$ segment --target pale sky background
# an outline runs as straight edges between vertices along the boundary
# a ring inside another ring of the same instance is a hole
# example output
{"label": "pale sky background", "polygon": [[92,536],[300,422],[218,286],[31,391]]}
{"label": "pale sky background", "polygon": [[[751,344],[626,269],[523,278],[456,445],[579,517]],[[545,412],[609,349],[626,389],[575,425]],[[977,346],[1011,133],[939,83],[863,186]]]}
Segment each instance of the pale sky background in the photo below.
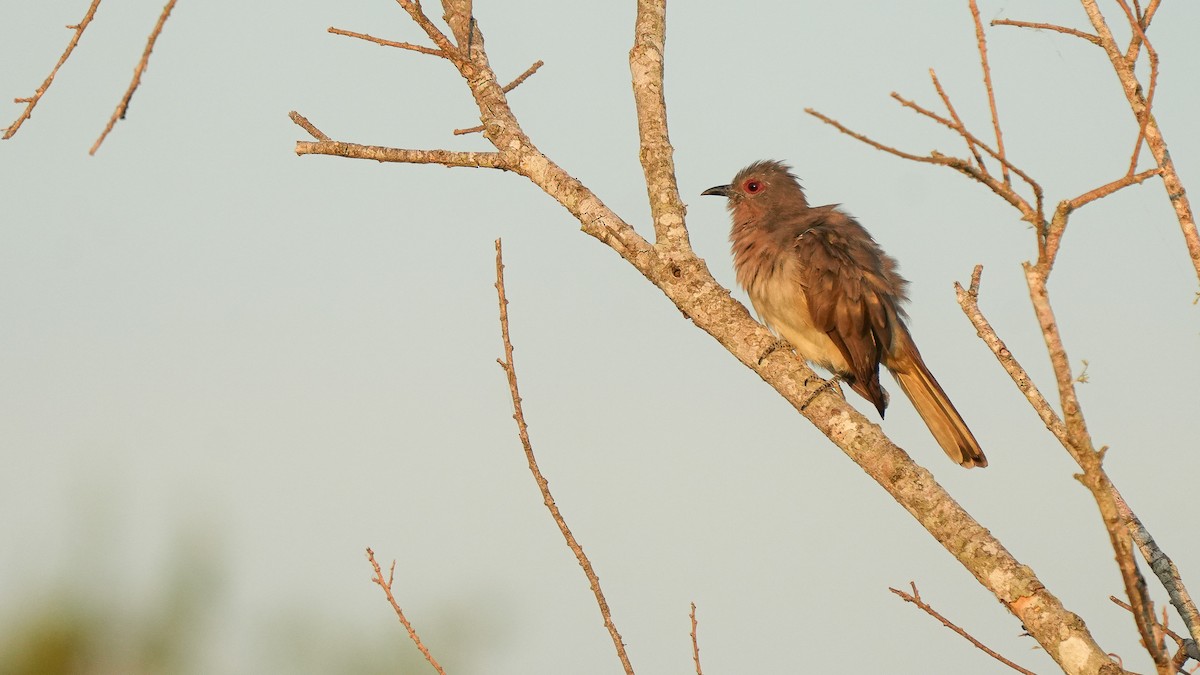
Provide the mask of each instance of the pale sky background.
{"label": "pale sky background", "polygon": [[[398,561],[396,592],[427,643],[451,673],[613,673],[621,670],[582,574],[542,505],[517,441],[502,371],[493,279],[493,239],[503,237],[517,364],[535,448],[561,509],[593,560],[638,673],[692,672],[687,606],[697,603],[705,673],[1010,673],[888,590],[915,580],[927,601],[992,647],[1039,673],[1057,670],[1007,611],[853,463],[638,275],[524,179],[506,173],[294,156],[293,142],[308,137],[286,117],[295,108],[337,140],[415,148],[489,149],[484,139],[449,134],[478,120],[466,87],[447,62],[326,34],[328,25],[419,43],[425,38],[394,2],[180,2],[167,24],[130,111],[94,158],[86,154],[122,93],[163,2],[106,3],[32,118],[0,153],[0,649],[20,624],[69,604],[89,606],[120,639],[175,612],[181,574],[200,609],[187,673],[433,672],[421,666],[370,574],[363,548]],[[888,99],[893,90],[937,108],[927,69],[934,67],[970,126],[985,136],[989,126],[967,2],[673,2],[668,13],[667,86],[671,136],[693,244],[721,282],[733,286],[724,203],[699,193],[761,157],[789,160],[815,203],[840,202],[866,225],[912,281],[911,328],[928,362],[984,446],[992,466],[968,472],[948,462],[906,400],[896,397],[883,428],[922,463],[1133,670],[1152,671],[1127,614],[1106,599],[1123,591],[1102,526],[1072,464],[980,341],[954,301],[952,285],[985,264],[982,308],[1046,394],[1057,398],[1019,264],[1036,255],[1030,230],[1000,198],[946,169],[908,163],[861,145],[802,113],[810,106],[910,151],[964,153],[958,141]],[[1160,182],[1152,180],[1075,214],[1051,286],[1071,359],[1091,377],[1080,390],[1096,444],[1108,445],[1112,479],[1195,588],[1200,582],[1200,542],[1195,538],[1196,414],[1200,363],[1197,282]],[[493,64],[506,81],[540,58],[547,64],[509,98],[534,142],[649,237],[628,70],[634,2],[525,1],[475,4]],[[998,27],[988,35],[1009,156],[1043,183],[1051,206],[1124,173],[1136,128],[1102,51],[1058,34]],[[1163,62],[1155,110],[1186,186],[1200,181],[1198,4],[1166,1],[1150,33]],[[0,27],[0,126],[9,124],[57,58],[88,3],[3,0]],[[1090,27],[1077,2],[981,1],[984,15]]]}

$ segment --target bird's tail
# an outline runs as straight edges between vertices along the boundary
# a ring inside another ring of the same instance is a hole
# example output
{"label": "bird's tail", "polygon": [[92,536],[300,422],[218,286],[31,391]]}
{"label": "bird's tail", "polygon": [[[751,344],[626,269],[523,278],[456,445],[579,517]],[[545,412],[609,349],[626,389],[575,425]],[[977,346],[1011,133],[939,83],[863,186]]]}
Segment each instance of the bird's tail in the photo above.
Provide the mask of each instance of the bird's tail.
{"label": "bird's tail", "polygon": [[886,364],[902,390],[911,401],[937,441],[952,460],[967,468],[988,466],[988,462],[978,443],[944,391],[925,365],[911,338],[905,335],[898,353]]}

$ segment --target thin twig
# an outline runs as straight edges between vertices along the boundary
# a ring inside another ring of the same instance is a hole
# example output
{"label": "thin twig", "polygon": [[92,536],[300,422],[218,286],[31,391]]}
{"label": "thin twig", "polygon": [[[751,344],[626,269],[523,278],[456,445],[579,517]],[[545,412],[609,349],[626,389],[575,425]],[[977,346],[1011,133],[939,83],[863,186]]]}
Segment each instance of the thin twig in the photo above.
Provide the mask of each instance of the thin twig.
{"label": "thin twig", "polygon": [[[1004,143],[998,116],[989,63],[988,63],[986,39],[976,0],[969,0],[969,5],[975,27],[978,48],[980,59],[996,140],[996,147],[999,157],[1002,161],[1005,156]],[[1010,178],[1006,164],[1002,171],[1004,185],[1010,185]]]}
{"label": "thin twig", "polygon": [[393,591],[395,561],[392,562],[387,580],[383,578],[382,571],[371,548],[367,548],[366,552],[375,575],[372,581],[381,587],[399,620],[418,649],[439,675],[445,675],[445,671],[428,649],[424,644],[408,619],[394,596]]}
{"label": "thin twig", "polygon": [[[507,94],[521,84],[545,64],[542,60],[538,60],[519,76],[502,88],[502,91]],[[453,135],[462,135],[484,131],[484,125],[478,125],[473,127],[453,130]]]}
{"label": "thin twig", "polygon": [[1008,26],[1028,28],[1040,30],[1048,30],[1074,36],[1085,40],[1095,45],[1100,46],[1100,38],[1095,35],[1064,26],[1053,24],[1032,22],[1004,19],[997,19],[990,22],[990,26]]}
{"label": "thin twig", "polygon": [[525,453],[529,468],[542,495],[544,503],[578,562],[583,569],[592,589],[603,619],[627,675],[633,675],[633,670],[623,642],[611,617],[610,611],[593,566],[567,525],[549,489],[548,483],[536,462],[523,412],[522,400],[519,394],[512,345],[510,338],[507,308],[508,302],[505,294],[501,240],[497,239],[495,243],[496,253],[496,287],[498,296],[500,325],[505,358],[496,360],[505,372],[514,408],[514,419],[517,425],[520,441]]}
{"label": "thin twig", "polygon": [[538,60],[527,69],[523,73],[503,87],[502,91],[506,93],[510,92],[539,70],[544,64],[543,60]]}
{"label": "thin twig", "polygon": [[289,118],[296,124],[307,131],[311,135],[319,141],[330,141],[331,139],[323,132],[314,126],[307,118],[295,111],[289,111]]}
{"label": "thin twig", "polygon": [[297,155],[318,154],[379,161],[424,164],[440,164],[451,167],[470,167],[506,170],[515,170],[507,157],[497,152],[464,152],[444,150],[417,150],[365,145],[335,141],[297,141],[295,151]]}
{"label": "thin twig", "polygon": [[1017,360],[983,314],[978,304],[983,265],[976,265],[972,273],[969,291],[956,282],[955,289],[958,302],[980,337],[990,349],[1021,392],[1027,399],[1049,431],[1065,446],[1070,442],[1066,427],[1050,403],[1042,394],[1027,372]]}
{"label": "thin twig", "polygon": [[1150,67],[1149,82],[1146,92],[1144,109],[1138,114],[1139,129],[1131,157],[1128,173],[1132,175],[1136,170],[1138,160],[1141,147],[1146,136],[1146,129],[1151,117],[1154,96],[1156,92],[1159,67],[1158,55],[1144,31],[1138,18],[1124,0],[1117,0],[1118,4],[1124,11],[1131,27],[1134,36],[1129,52],[1134,54],[1133,41],[1139,41],[1144,44]]}
{"label": "thin twig", "polygon": [[1000,149],[993,150],[989,145],[973,135],[959,123],[949,120],[905,97],[893,91],[890,96],[903,105],[953,130],[969,142],[981,148],[1000,163],[1004,169],[1004,185],[1011,188],[1011,182],[1008,177],[1009,170],[1016,174],[1029,185],[1035,196],[1036,221],[1041,221],[1044,217],[1044,200],[1043,191],[1039,183],[1010,161],[1006,157]]}
{"label": "thin twig", "polygon": [[124,119],[133,95],[140,84],[141,78],[156,42],[177,0],[168,0],[157,22],[148,39],[141,58],[135,67],[133,77],[129,86],[117,106],[104,129],[89,151],[89,155],[94,155],[107,136],[112,130],[119,119]]}
{"label": "thin twig", "polygon": [[1154,635],[1153,605],[1133,553],[1130,533],[1114,502],[1111,483],[1102,466],[1104,449],[1095,450],[1078,398],[1068,358],[1046,285],[1048,267],[1025,263],[1024,268],[1031,300],[1047,349],[1057,382],[1060,402],[1070,441],[1064,447],[1083,470],[1080,480],[1091,492],[1101,514],[1125,587],[1126,594],[1135,609],[1133,613],[1136,626],[1143,644],[1161,674],[1168,673],[1169,664],[1159,636]]}
{"label": "thin twig", "polygon": [[[1199,278],[1200,276],[1200,235],[1187,192],[1171,158],[1165,139],[1151,112],[1143,118],[1141,114],[1146,107],[1144,93],[1133,66],[1119,47],[1096,0],[1080,0],[1120,81],[1128,103],[1140,126],[1144,121],[1146,142],[1158,165],[1163,170],[1162,179],[1166,195],[1176,214],[1190,259]],[[1145,13],[1150,14],[1155,7],[1154,2]],[[1144,16],[1141,23],[1147,23]]]}
{"label": "thin twig", "polygon": [[449,58],[442,50],[413,44],[412,43],[392,41],[362,33],[350,31],[333,27],[329,27],[326,31],[332,34],[340,35],[359,39],[384,46],[403,49],[443,58]]}
{"label": "thin twig", "polygon": [[1111,182],[1088,191],[1072,199],[1060,202],[1043,236],[1039,241],[1039,264],[1049,276],[1063,237],[1069,215],[1078,209],[1092,202],[1107,196],[1123,188],[1138,184],[1153,176],[1161,174],[1161,168],[1155,168],[1133,175],[1127,175]]}
{"label": "thin twig", "polygon": [[1091,202],[1109,195],[1123,188],[1139,184],[1152,177],[1162,173],[1162,169],[1158,167],[1135,174],[1128,175],[1093,189],[1069,200],[1071,212]]}
{"label": "thin twig", "polygon": [[[1165,636],[1169,637],[1176,642],[1180,649],[1178,653],[1172,658],[1178,662],[1172,665],[1178,670],[1188,658],[1197,658],[1188,654],[1189,650],[1195,650],[1195,643],[1192,641],[1180,635],[1166,625],[1167,616],[1164,609],[1164,616],[1161,622],[1156,621],[1156,627],[1163,632]],[[1111,602],[1128,611],[1132,612],[1133,608],[1130,604],[1123,601],[1115,596],[1110,595],[1109,598]]]}
{"label": "thin twig", "polygon": [[[912,154],[881,143],[863,134],[853,131],[835,120],[810,108],[806,108],[805,112],[836,128],[843,133],[880,150],[911,161],[947,166],[985,185],[1003,199],[1023,213],[1023,219],[1040,228],[1038,213],[1029,203],[1008,185],[986,173],[967,160],[943,155],[935,152],[927,156]],[[979,144],[986,149],[986,144]]]}
{"label": "thin twig", "polygon": [[701,666],[697,634],[696,604],[692,601],[690,611],[690,615],[691,629],[690,633],[692,644],[693,656],[697,675],[703,675]]}
{"label": "thin twig", "polygon": [[889,590],[904,600],[913,604],[971,643],[977,648],[997,660],[1024,675],[1036,675],[1035,673],[1021,667],[988,647],[964,630],[939,613],[930,606],[921,600],[915,582],[910,582],[912,594],[907,593],[898,589],[889,587]]}
{"label": "thin twig", "polygon": [[[1126,61],[1131,65],[1136,62],[1141,44],[1142,37],[1149,28],[1154,15],[1160,5],[1160,0],[1152,0],[1144,11],[1138,10],[1136,22],[1138,26],[1131,37],[1130,43],[1127,49],[1125,56]],[[1137,4],[1135,0],[1135,9]]]}
{"label": "thin twig", "polygon": [[459,65],[466,60],[463,54],[441,30],[437,28],[423,11],[419,0],[395,0],[405,10],[416,24],[424,30],[440,51],[442,56]]}
{"label": "thin twig", "polygon": [[[943,102],[954,123],[955,128],[961,132],[965,132],[966,128],[951,102],[949,97],[943,88],[933,68],[929,68],[929,73],[933,84],[939,96]],[[961,133],[968,147],[975,159],[981,171],[987,173],[987,169],[972,136],[965,133]]]}
{"label": "thin twig", "polygon": [[101,0],[93,0],[82,20],[77,25],[67,25],[68,29],[74,30],[74,33],[66,48],[49,74],[42,84],[31,97],[14,99],[14,103],[26,103],[26,107],[11,125],[5,129],[2,139],[6,140],[12,137],[26,120],[30,118],[33,110],[51,85],[57,73],[70,56],[77,45],[84,31],[92,20]]}

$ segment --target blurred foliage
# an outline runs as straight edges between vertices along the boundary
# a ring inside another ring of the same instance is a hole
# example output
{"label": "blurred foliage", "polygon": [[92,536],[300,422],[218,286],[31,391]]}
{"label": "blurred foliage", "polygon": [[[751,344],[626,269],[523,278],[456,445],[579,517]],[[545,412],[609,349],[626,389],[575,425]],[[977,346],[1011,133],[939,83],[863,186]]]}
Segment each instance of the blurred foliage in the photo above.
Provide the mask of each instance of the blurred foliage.
{"label": "blurred foliage", "polygon": [[[5,598],[0,610],[0,675],[177,675],[260,672],[366,675],[434,672],[415,649],[395,619],[380,592],[378,619],[367,632],[357,623],[350,625],[318,607],[271,607],[259,622],[249,624],[255,654],[240,654],[227,645],[229,625],[246,625],[243,617],[227,617],[226,574],[215,553],[220,549],[202,538],[176,540],[159,590],[137,603],[112,590],[118,585],[94,581],[104,575],[93,569],[86,589],[75,579],[62,580],[56,588],[42,591],[31,589],[21,599]],[[461,605],[441,606],[437,616],[426,617],[419,624],[456,665],[466,666],[474,659],[469,614]]]}

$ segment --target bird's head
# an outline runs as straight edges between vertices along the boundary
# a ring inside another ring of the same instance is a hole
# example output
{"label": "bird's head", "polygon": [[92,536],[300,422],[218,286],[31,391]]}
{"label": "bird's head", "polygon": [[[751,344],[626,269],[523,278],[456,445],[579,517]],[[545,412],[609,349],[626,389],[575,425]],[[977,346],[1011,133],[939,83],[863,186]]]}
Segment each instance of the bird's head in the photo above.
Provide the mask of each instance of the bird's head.
{"label": "bird's head", "polygon": [[728,199],[728,207],[733,214],[735,222],[746,223],[757,221],[762,214],[769,212],[779,212],[795,208],[807,208],[807,203],[801,186],[786,164],[772,160],[762,160],[754,163],[739,171],[730,184],[712,187],[700,194],[723,196]]}

